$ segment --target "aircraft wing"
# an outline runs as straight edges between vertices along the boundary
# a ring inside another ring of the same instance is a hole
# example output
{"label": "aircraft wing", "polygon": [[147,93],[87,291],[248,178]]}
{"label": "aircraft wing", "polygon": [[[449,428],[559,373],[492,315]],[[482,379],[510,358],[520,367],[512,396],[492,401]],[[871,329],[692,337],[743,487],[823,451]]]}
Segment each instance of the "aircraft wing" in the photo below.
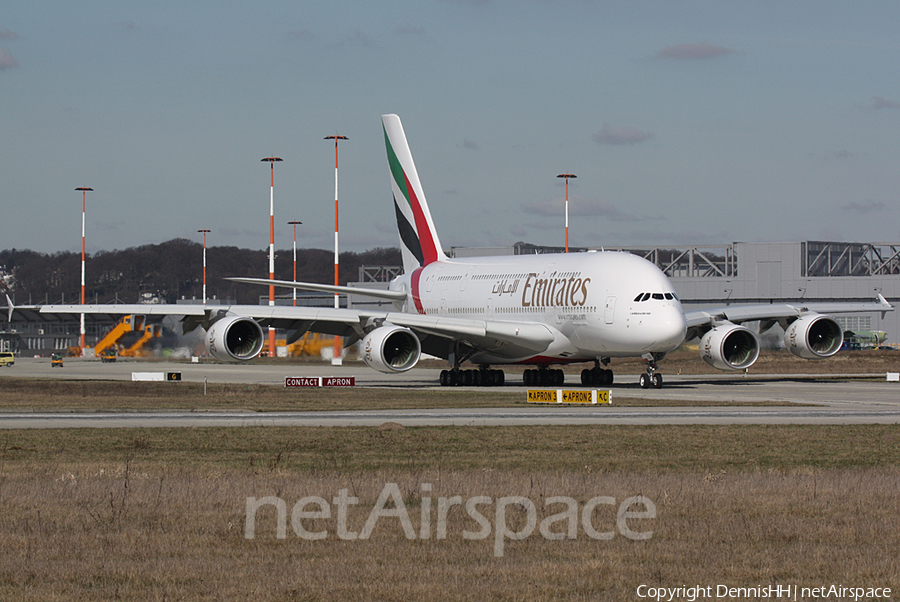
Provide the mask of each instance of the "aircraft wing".
{"label": "aircraft wing", "polygon": [[364,296],[395,301],[405,301],[408,294],[402,291],[351,287],[302,282],[263,279],[259,278],[243,278],[235,277],[225,279],[236,282],[251,284],[271,285],[279,287],[320,292]]}
{"label": "aircraft wing", "polygon": [[168,316],[180,317],[185,324],[184,332],[189,332],[198,326],[206,328],[221,315],[230,314],[254,319],[262,326],[294,330],[295,334],[288,343],[292,342],[308,331],[330,334],[351,338],[355,335],[362,336],[365,323],[372,317],[384,317],[387,312],[370,312],[342,309],[310,307],[251,305],[213,306],[165,304],[134,304],[104,305],[89,304],[85,305],[46,305],[40,307],[39,314],[49,317],[58,314],[84,314],[109,321],[114,321],[124,315],[137,315],[162,318]]}
{"label": "aircraft wing", "polygon": [[23,311],[24,308],[16,307],[14,311],[27,321],[32,322],[50,322],[63,319],[59,316],[85,313],[85,322],[102,325],[112,325],[125,315],[137,315],[146,317],[149,323],[158,323],[168,316],[181,317],[184,322],[191,325],[184,328],[183,332],[188,333],[198,324],[203,323],[207,313],[201,305],[138,304],[62,304],[58,305],[42,305]]}
{"label": "aircraft wing", "polygon": [[346,309],[273,306],[233,306],[228,309],[230,313],[253,318],[262,326],[271,326],[294,331],[292,341],[308,331],[345,337],[345,344],[350,344],[363,337],[374,326],[385,322],[410,329],[421,338],[430,336],[451,340],[463,341],[473,348],[514,357],[542,352],[554,341],[554,334],[543,324],[474,320],[397,312],[367,311]]}
{"label": "aircraft wing", "polygon": [[692,337],[690,330],[694,329],[693,335],[716,322],[726,321],[736,324],[751,321],[775,322],[789,320],[808,314],[837,314],[893,311],[894,307],[881,295],[878,295],[876,303],[812,303],[803,305],[799,304],[768,304],[738,305],[688,311],[684,313],[689,331],[688,339]]}
{"label": "aircraft wing", "polygon": [[[410,329],[422,338],[431,336],[452,340],[461,340],[476,349],[515,357],[542,352],[547,349],[554,339],[552,332],[544,325],[532,323],[518,323],[452,318],[408,313],[392,312],[386,314],[374,312],[355,312],[356,316],[344,313],[321,315],[310,325],[303,323],[295,326],[317,332],[347,336],[340,332],[342,324],[351,325],[358,338],[364,336],[362,327],[371,319],[381,320]],[[236,282],[292,288],[322,292],[364,296],[400,302],[407,300],[407,293],[403,291],[359,288],[300,282],[273,280],[258,278],[227,278]],[[278,327],[289,328],[294,326],[284,326],[281,319],[271,323]],[[341,312],[348,312],[353,310],[331,310]],[[243,313],[249,317],[257,317],[248,313]],[[260,324],[266,325],[261,319]]]}
{"label": "aircraft wing", "polygon": [[131,304],[127,305],[49,305],[40,308],[41,315],[68,314],[84,314],[113,319],[118,316],[131,314],[149,316],[180,316],[185,323],[186,333],[199,325],[206,327],[221,314],[237,315],[254,319],[263,327],[274,327],[293,331],[289,344],[308,331],[345,337],[351,343],[363,337],[373,324],[387,322],[410,329],[421,337],[429,336],[464,341],[475,349],[514,356],[543,352],[554,339],[553,333],[543,324],[473,320],[394,312],[308,307],[252,305],[224,306]]}
{"label": "aircraft wing", "polygon": [[554,335],[545,325],[537,323],[520,323],[497,321],[486,321],[394,312],[386,315],[386,321],[399,326],[404,326],[419,334],[430,335],[451,340],[462,340],[475,349],[512,357],[544,352],[554,340]]}
{"label": "aircraft wing", "polygon": [[200,305],[139,304],[118,304],[114,305],[94,304],[81,305],[77,304],[68,304],[66,305],[48,305],[40,306],[39,310],[40,314],[81,314],[113,317],[132,314],[137,315],[154,315],[165,316],[169,315],[192,316],[203,316],[206,312],[205,308]]}

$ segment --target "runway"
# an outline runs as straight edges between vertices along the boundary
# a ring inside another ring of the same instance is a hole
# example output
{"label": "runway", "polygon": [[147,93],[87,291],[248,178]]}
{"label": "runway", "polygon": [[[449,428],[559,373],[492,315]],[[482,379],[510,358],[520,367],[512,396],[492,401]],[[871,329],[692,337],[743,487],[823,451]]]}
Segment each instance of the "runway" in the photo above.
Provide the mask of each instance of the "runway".
{"label": "runway", "polygon": [[[345,412],[224,412],[220,411],[78,412],[0,412],[0,429],[39,428],[213,427],[230,426],[377,426],[389,422],[405,426],[448,425],[492,426],[497,425],[533,425],[786,424],[900,424],[900,385],[878,377],[862,378],[857,375],[774,375],[750,377],[730,374],[691,376],[667,376],[664,389],[641,389],[633,381],[611,386],[614,406],[531,406],[516,408],[409,410],[376,410]],[[358,386],[428,389],[437,389],[437,369],[415,369],[397,376],[380,374],[359,363],[336,366],[311,364],[299,365],[251,365],[197,364],[174,362],[120,362],[106,365],[96,361],[66,360],[65,368],[50,368],[49,360],[25,358],[0,375],[45,378],[130,380],[132,372],[181,372],[183,381],[246,383],[283,385],[285,376],[354,376]],[[685,402],[674,407],[615,407],[616,398]],[[498,389],[471,389],[483,394],[493,391],[525,394],[526,387],[513,383]],[[780,405],[747,406],[761,401]],[[175,382],[159,386],[179,386]]]}
{"label": "runway", "polygon": [[542,407],[518,409],[502,408],[428,410],[412,410],[333,412],[174,412],[8,413],[0,414],[0,429],[33,428],[143,428],[176,427],[182,428],[268,426],[299,427],[380,426],[388,422],[410,427],[421,426],[609,425],[667,425],[802,424],[897,424],[900,420],[900,408],[891,409],[855,408],[834,409],[818,407],[801,409],[777,407],[747,409],[734,407],[716,408],[579,408]]}

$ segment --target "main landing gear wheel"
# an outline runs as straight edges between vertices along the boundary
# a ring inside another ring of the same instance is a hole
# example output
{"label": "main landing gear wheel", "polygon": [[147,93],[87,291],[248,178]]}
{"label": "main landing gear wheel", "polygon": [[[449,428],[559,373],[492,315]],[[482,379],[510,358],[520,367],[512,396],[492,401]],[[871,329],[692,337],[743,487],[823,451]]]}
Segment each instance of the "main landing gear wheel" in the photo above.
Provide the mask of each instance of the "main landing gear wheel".
{"label": "main landing gear wheel", "polygon": [[614,376],[612,370],[596,367],[592,369],[584,369],[581,374],[581,381],[583,385],[590,386],[604,386],[613,384]]}
{"label": "main landing gear wheel", "polygon": [[523,372],[523,381],[526,386],[556,386],[563,385],[565,380],[564,372],[560,369],[550,369],[542,368],[540,369],[528,369]]}
{"label": "main landing gear wheel", "polygon": [[457,368],[450,370],[442,370],[439,379],[441,386],[502,386],[505,381],[505,376],[502,370],[491,369],[485,368],[473,370],[461,370]]}

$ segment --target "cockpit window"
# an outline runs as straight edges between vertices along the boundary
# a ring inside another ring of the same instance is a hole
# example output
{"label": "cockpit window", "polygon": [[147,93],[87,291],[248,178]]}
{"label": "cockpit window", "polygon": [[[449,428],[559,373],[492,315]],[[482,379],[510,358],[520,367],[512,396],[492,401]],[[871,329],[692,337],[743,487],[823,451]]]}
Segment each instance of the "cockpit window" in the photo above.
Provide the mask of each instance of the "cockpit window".
{"label": "cockpit window", "polygon": [[634,299],[634,302],[643,302],[647,301],[651,298],[655,300],[679,300],[678,296],[674,292],[658,293],[645,293],[647,292],[638,294]]}

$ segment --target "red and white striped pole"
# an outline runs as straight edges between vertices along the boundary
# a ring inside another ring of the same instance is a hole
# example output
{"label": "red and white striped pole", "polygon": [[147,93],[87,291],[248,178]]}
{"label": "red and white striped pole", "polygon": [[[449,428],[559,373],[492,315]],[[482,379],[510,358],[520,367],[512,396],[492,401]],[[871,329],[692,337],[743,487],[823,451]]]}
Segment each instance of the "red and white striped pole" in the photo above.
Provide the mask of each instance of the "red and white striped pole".
{"label": "red and white striped pole", "polygon": [[[297,256],[296,237],[297,225],[302,225],[302,221],[289,221],[288,224],[293,226],[293,282],[297,282]],[[297,288],[292,288],[293,306],[296,307],[296,294]]]}
{"label": "red and white striped pole", "polygon": [[[81,297],[80,299],[81,305],[85,305],[85,226],[86,204],[86,192],[94,189],[87,187],[79,187],[74,190],[82,192],[82,228],[81,263]],[[84,355],[85,341],[85,313],[80,313],[80,345],[82,356]]]}
{"label": "red and white striped pole", "polygon": [[[339,286],[339,224],[338,195],[338,142],[341,140],[348,140],[348,137],[340,135],[331,135],[323,138],[327,140],[333,139],[335,147],[335,243],[334,266],[334,282],[335,286]],[[341,337],[334,336],[332,365],[342,365],[342,350]],[[334,294],[334,307],[339,309],[339,294]]]}
{"label": "red and white striped pole", "polygon": [[211,231],[208,229],[201,229],[197,231],[203,234],[203,253],[202,257],[203,261],[202,266],[202,274],[203,278],[202,293],[203,305],[207,305],[207,281],[206,270],[207,266],[206,251],[206,234]]}
{"label": "red and white striped pole", "polygon": [[[274,281],[275,275],[274,226],[274,163],[283,161],[278,157],[269,157],[261,159],[261,161],[270,163],[271,180],[270,187],[270,233],[269,256],[269,279]],[[276,353],[275,346],[275,328],[269,326],[269,340],[268,353],[270,358],[274,358]],[[274,306],[274,285],[269,284],[269,306]]]}
{"label": "red and white striped pole", "polygon": [[569,224],[568,201],[568,182],[570,178],[577,178],[574,174],[567,174],[559,174],[557,178],[565,178],[565,252],[569,253]]}

